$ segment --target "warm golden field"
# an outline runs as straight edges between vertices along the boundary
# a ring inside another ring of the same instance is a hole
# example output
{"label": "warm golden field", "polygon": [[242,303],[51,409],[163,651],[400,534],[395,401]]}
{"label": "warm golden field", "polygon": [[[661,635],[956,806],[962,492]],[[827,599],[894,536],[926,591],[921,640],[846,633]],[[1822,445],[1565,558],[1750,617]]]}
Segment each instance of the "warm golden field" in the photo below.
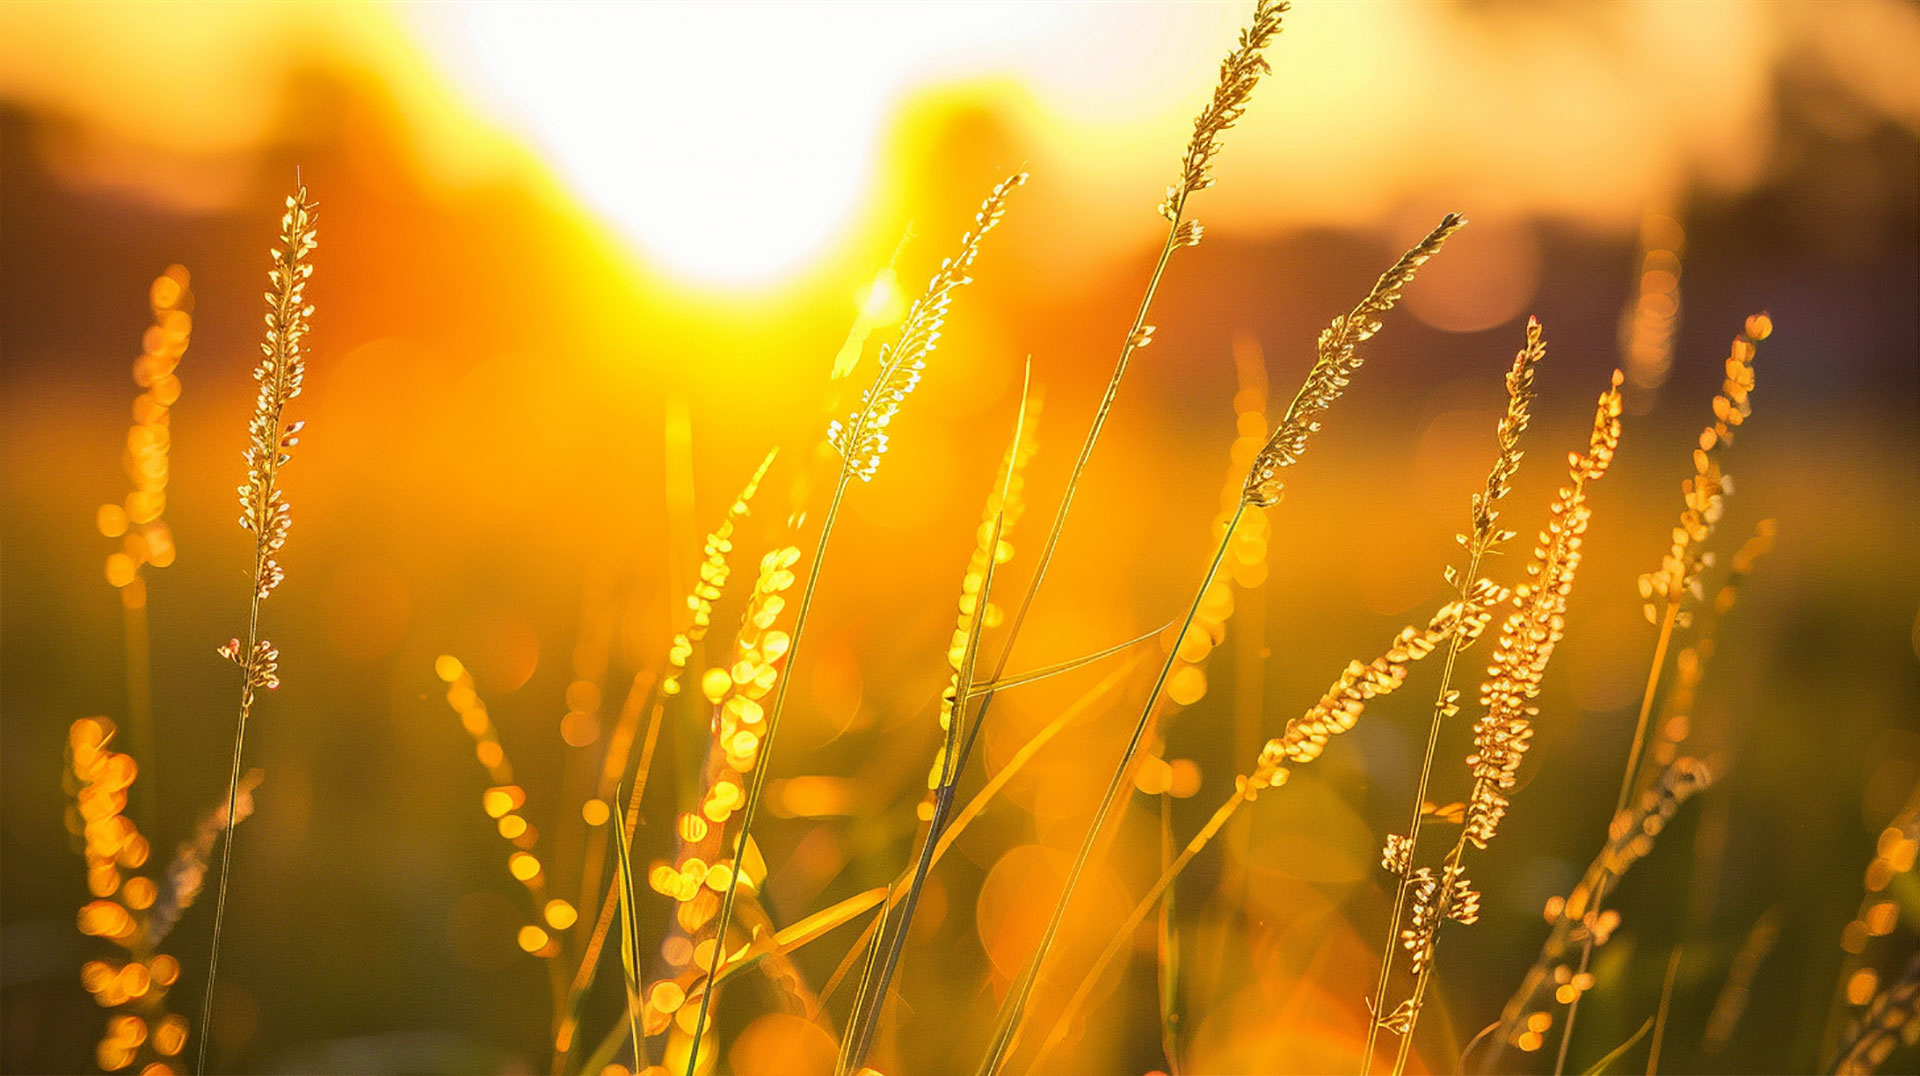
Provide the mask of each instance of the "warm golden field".
{"label": "warm golden field", "polygon": [[1542,6],[1462,3],[492,5],[15,3],[0,6],[0,922],[0,1071],[738,1073],[1906,1072],[1920,1059],[1920,8],[1893,0]]}

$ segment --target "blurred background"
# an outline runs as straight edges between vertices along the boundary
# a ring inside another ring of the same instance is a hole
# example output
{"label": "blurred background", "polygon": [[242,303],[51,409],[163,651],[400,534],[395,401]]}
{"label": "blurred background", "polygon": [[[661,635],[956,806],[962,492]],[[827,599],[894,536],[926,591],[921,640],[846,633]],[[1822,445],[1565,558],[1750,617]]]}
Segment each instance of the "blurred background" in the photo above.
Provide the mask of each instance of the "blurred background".
{"label": "blurred background", "polygon": [[[876,480],[853,490],[825,566],[758,837],[769,867],[762,899],[780,925],[891,878],[909,856],[961,577],[1030,361],[1045,402],[1003,594],[1018,594],[1164,234],[1154,210],[1249,4],[632,5],[41,4],[0,5],[0,746],[0,1067],[12,1072],[91,1071],[105,1018],[78,971],[113,948],[74,929],[89,877],[63,819],[68,726],[141,706],[125,633],[138,620],[150,640],[152,722],[129,810],[162,861],[224,793],[237,677],[214,649],[245,626],[249,541],[234,523],[268,248],[296,176],[321,204],[304,440],[285,476],[296,524],[266,619],[285,683],[258,708],[246,752],[265,777],[236,841],[212,1064],[233,1071],[543,1072],[551,1055],[549,973],[514,940],[533,913],[480,800],[489,782],[433,668],[442,653],[466,662],[545,834],[584,829],[564,773],[605,750],[603,731],[635,673],[661,670],[701,545],[768,448],[785,449],[745,524],[704,662],[723,663],[755,563],[832,478],[819,433],[995,181],[1032,172],[985,249]],[[1414,1064],[1445,1066],[1512,992],[1547,932],[1541,914],[1601,843],[1655,639],[1634,581],[1663,555],[1730,342],[1749,313],[1770,311],[1751,420],[1726,456],[1736,486],[1716,543],[1724,560],[1766,518],[1780,535],[1723,626],[1695,716],[1726,727],[1721,777],[1627,881],[1571,1056],[1584,1069],[1652,1014],[1672,946],[1684,941],[1663,1063],[1671,1072],[1815,1070],[1842,972],[1903,967],[1920,928],[1920,890],[1909,873],[1885,889],[1897,906],[1842,968],[1869,858],[1920,780],[1920,7],[1910,3],[1483,3],[1300,3],[1270,54],[1273,67],[1192,208],[1207,241],[1175,258],[1012,669],[1035,668],[1150,630],[1183,610],[1206,562],[1247,370],[1264,369],[1276,416],[1311,363],[1314,335],[1449,209],[1472,220],[1408,292],[1276,509],[1266,581],[1243,593],[1202,697],[1162,723],[1181,841],[1226,798],[1260,742],[1444,598],[1440,575],[1490,458],[1504,372],[1533,314],[1549,339],[1528,460],[1507,512],[1525,547],[1615,365],[1628,371],[1624,446],[1597,495],[1589,548],[1511,822],[1478,867],[1482,922],[1450,933]],[[1346,1071],[1354,1066],[1393,890],[1377,862],[1381,835],[1405,825],[1435,672],[1427,670],[1204,854],[1178,890],[1193,944],[1223,951],[1212,989],[1186,997],[1183,1066],[1192,1071]],[[966,1072],[1034,932],[1033,888],[1056,887],[1160,653],[1032,762],[935,870],[875,1061],[888,1072]],[[137,405],[138,445],[160,438],[166,553],[134,566],[122,535],[160,502],[129,499],[129,410],[153,302],[191,318],[169,406]],[[1099,1073],[1160,1069],[1151,932],[1061,1064]],[[1156,872],[1160,800],[1141,794],[1061,953],[1083,966]],[[721,1006],[727,1072],[803,1072],[831,1042],[750,983]],[[981,752],[989,773],[1113,664],[1004,695]],[[672,727],[636,858],[661,859],[705,730]],[[212,908],[194,907],[166,945],[182,966],[171,1004],[197,1021]],[[1744,949],[1751,998],[1729,1036],[1705,1028]],[[855,939],[848,926],[794,955],[815,990]],[[1436,798],[1462,798],[1465,719],[1443,743]],[[589,1016],[592,1040],[619,1021],[617,986]],[[1716,819],[1724,850],[1695,855],[1699,819]],[[848,349],[867,357],[847,382],[828,373]]]}

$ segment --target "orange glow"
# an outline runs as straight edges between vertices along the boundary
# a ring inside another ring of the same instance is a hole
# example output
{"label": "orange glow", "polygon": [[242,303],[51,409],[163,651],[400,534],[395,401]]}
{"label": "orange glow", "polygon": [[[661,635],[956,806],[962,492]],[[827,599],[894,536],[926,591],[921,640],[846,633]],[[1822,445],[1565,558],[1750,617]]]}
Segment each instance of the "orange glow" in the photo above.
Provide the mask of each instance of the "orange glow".
{"label": "orange glow", "polygon": [[[371,1067],[622,1073],[781,1076],[834,1068],[842,1030],[876,1030],[859,1074],[969,1068],[1045,929],[1051,943],[1005,1072],[1356,1071],[1366,1035],[1412,1042],[1407,1072],[1532,1068],[1566,1039],[1583,1067],[1654,1012],[1665,946],[1692,937],[1670,1007],[1696,1029],[1718,989],[1728,1036],[1669,1035],[1666,1071],[1759,1068],[1823,1037],[1774,1018],[1884,994],[1913,943],[1915,594],[1911,175],[1920,137],[1912,0],[1585,5],[1297,3],[1204,188],[1181,167],[1194,118],[1252,1],[1129,3],[811,0],[801,3],[152,5],[0,4],[6,222],[4,446],[6,713],[5,781],[30,812],[3,820],[25,893],[3,924],[76,1014],[0,1043],[0,1067],[172,1068],[204,1038],[219,1069],[355,1056]],[[307,183],[331,224],[314,261],[312,368],[285,419],[309,423],[285,487],[298,517],[273,606],[251,624],[233,492],[279,431],[245,424],[276,186]],[[1552,497],[1610,368],[1627,420],[1615,475],[1591,503]],[[245,754],[277,780],[239,842],[222,832],[234,696],[258,691]],[[1411,237],[1454,208],[1473,220],[1387,307],[1342,316]],[[1685,809],[1605,828],[1616,781],[1630,802],[1686,761],[1722,782]],[[1029,179],[955,292],[934,288],[989,185],[1013,172]],[[212,660],[220,640],[265,635],[287,654],[282,690]],[[1250,495],[1265,448],[1309,433],[1283,505]],[[872,929],[901,964],[866,1024],[852,1010]],[[886,467],[853,466],[844,426],[875,400],[886,413]],[[1644,625],[1632,580],[1676,569],[1673,620]],[[1536,312],[1550,342],[1537,385],[1507,365]],[[207,1027],[196,1013],[216,907],[227,943]],[[1829,981],[1782,973],[1772,934],[1806,939]],[[639,1050],[621,1005],[622,956],[644,977]],[[1651,773],[1619,773],[1644,692]],[[1782,549],[1758,571],[1737,540],[1779,518]],[[941,304],[938,352],[913,350],[906,313]],[[1497,855],[1479,854],[1510,792],[1526,817]],[[1047,925],[1082,841],[1089,851],[1055,935]],[[1441,962],[1420,1013],[1408,964]],[[1855,921],[1790,922],[1797,908],[1858,909]],[[751,965],[713,984],[699,966],[739,952]],[[1351,342],[1337,406],[1315,394]],[[1810,722],[1807,700],[1844,696],[1844,711]],[[419,984],[452,958],[458,990]],[[942,858],[904,903],[923,849]],[[1648,855],[1629,889],[1610,865]]]}

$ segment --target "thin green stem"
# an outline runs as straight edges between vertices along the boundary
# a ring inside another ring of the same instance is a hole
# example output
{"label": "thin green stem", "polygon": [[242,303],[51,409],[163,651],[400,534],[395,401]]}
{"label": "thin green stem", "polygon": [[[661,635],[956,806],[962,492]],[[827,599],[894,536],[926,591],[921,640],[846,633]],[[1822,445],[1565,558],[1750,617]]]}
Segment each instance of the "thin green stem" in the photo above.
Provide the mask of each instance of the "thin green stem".
{"label": "thin green stem", "polygon": [[[219,883],[216,890],[215,912],[206,986],[204,993],[196,1073],[204,1076],[210,1035],[210,1025],[229,880],[238,791],[242,768],[244,737],[255,695],[255,686],[252,665],[258,641],[259,618],[262,596],[260,583],[265,572],[268,557],[264,536],[257,544],[245,655],[244,677],[231,764]],[[266,482],[271,483],[274,471],[268,470]],[[280,423],[276,412],[275,429]]]}
{"label": "thin green stem", "polygon": [[[1668,597],[1637,718],[1635,731],[1611,819],[1626,809],[1639,775],[1641,759],[1659,686],[1665,670],[1667,656],[1677,622],[1682,592],[1677,591]],[[1555,1076],[1561,1076],[1579,1008],[1580,996],[1576,995],[1569,1004],[1564,1024]],[[1608,890],[1604,880],[1597,888],[1589,915],[1598,916]],[[1594,947],[1594,940],[1590,931],[1583,944],[1579,970],[1585,972]]]}
{"label": "thin green stem", "polygon": [[1114,813],[1155,709],[1177,657],[1179,639],[1189,630],[1230,546],[1232,535],[1247,506],[1243,500],[1224,528],[1208,567],[1176,635],[1176,645],[1171,648],[1144,704],[1125,749],[1111,777],[1064,883],[1064,887],[1034,953],[1030,956],[1001,1009],[995,1035],[979,1070],[980,1076],[990,1076],[998,1072],[1014,1044],[1023,1021],[1026,1003],[1066,912],[1078,880],[1089,863],[1109,815]]}
{"label": "thin green stem", "polygon": [[[1432,714],[1408,830],[1408,862],[1410,866],[1416,856],[1441,725],[1452,704],[1452,680],[1458,659],[1468,643],[1464,615],[1452,633]],[[1364,1076],[1370,1072],[1396,948],[1411,881],[1411,869],[1400,872],[1374,994],[1360,1072]],[[1459,583],[1459,599],[1465,603],[1478,576],[1480,563],[1488,547],[1485,535],[1476,535],[1465,572]]]}
{"label": "thin green stem", "polygon": [[[1571,1044],[1574,1025],[1574,1018],[1577,1012],[1582,992],[1576,992],[1568,1007],[1567,1017],[1563,1025],[1562,1034],[1557,1053],[1554,1076],[1562,1076]],[[1583,947],[1582,954],[1575,976],[1576,981],[1587,974],[1593,947],[1590,935],[1587,942]],[[1599,899],[1604,894],[1604,886],[1596,889],[1595,898],[1596,912]]]}
{"label": "thin green stem", "polygon": [[1646,1076],[1657,1076],[1666,1025],[1684,946],[1676,945],[1670,957],[1663,985],[1652,1033]]}
{"label": "thin green stem", "polygon": [[1182,193],[1173,204],[1168,232],[1102,398],[1067,481],[1049,531],[1037,557],[1034,574],[1009,624],[1007,634],[991,678],[995,685],[982,696],[974,724],[963,743],[957,765],[958,772],[963,772],[977,741],[1029,611],[1043,583],[1066,522],[1074,496],[1115,401],[1121,383],[1164,274],[1173,252],[1179,247],[1178,237],[1186,196]]}
{"label": "thin green stem", "polygon": [[[986,623],[1006,515],[1005,510],[1020,449],[1031,386],[1031,365],[1029,360],[1019,408],[998,492],[998,509],[985,547],[987,555],[962,660],[954,683],[954,697],[948,713],[948,726],[941,756],[941,772],[929,825],[892,939],[870,996],[866,996],[864,979],[854,1005],[854,1023],[850,1030],[854,1044],[838,1074],[842,1075],[864,1062],[887,999],[893,975],[901,958],[909,927],[932,864],[936,842],[954,802],[960,770],[957,752],[965,725],[967,703],[976,673],[980,639]],[[884,937],[884,929],[875,938]]]}

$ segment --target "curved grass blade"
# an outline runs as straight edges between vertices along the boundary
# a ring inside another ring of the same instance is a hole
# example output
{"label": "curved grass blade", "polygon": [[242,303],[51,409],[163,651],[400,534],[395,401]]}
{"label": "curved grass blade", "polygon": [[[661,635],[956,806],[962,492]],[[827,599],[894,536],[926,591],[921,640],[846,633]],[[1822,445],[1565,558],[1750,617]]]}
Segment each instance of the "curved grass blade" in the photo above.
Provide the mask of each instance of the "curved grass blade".
{"label": "curved grass blade", "polygon": [[[643,1038],[639,1028],[640,981],[638,949],[640,944],[632,883],[632,864],[624,827],[617,822],[610,827],[614,835],[618,874],[619,908],[623,937],[621,952],[627,995],[627,1013],[636,1071],[647,1067]],[[620,797],[620,790],[616,788],[616,803]]]}
{"label": "curved grass blade", "polygon": [[1655,1024],[1655,1018],[1649,1017],[1640,1027],[1638,1031],[1585,1071],[1585,1076],[1602,1076],[1606,1069],[1647,1036]]}

